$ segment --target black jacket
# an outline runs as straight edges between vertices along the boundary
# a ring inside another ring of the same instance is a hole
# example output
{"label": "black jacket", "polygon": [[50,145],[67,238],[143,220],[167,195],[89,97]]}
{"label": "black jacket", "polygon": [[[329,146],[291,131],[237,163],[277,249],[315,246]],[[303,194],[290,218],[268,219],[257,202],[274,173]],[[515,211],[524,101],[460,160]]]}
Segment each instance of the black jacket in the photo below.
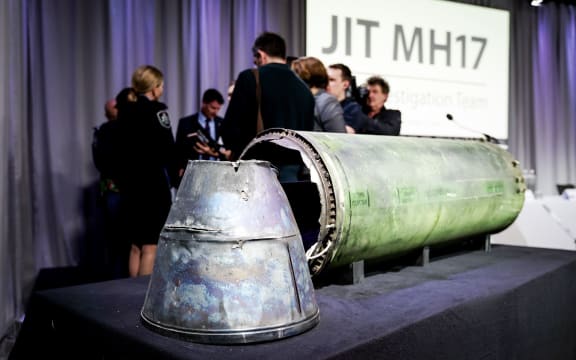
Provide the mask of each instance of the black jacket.
{"label": "black jacket", "polygon": [[[199,114],[195,112],[195,114],[181,118],[178,123],[176,138],[176,149],[178,161],[178,169],[185,169],[187,164],[188,160],[195,160],[199,159],[199,154],[194,149],[194,138],[189,137],[188,135],[197,131],[202,128],[199,122]],[[219,117],[214,118],[215,125],[216,139],[210,139],[217,142],[221,135],[221,127],[223,118]],[[209,133],[204,135],[209,136]]]}
{"label": "black jacket", "polygon": [[[311,131],[313,129],[315,100],[309,88],[286,64],[270,63],[259,68],[259,74],[261,90],[261,107],[264,129],[273,128],[282,128]],[[256,82],[251,68],[240,73],[236,82],[233,95],[227,109],[222,127],[222,136],[227,148],[231,149],[235,157],[238,157],[244,148],[256,134],[257,118]]]}
{"label": "black jacket", "polygon": [[123,208],[125,220],[124,227],[130,237],[132,242],[136,244],[155,244],[171,206],[171,189],[172,181],[176,181],[177,170],[175,164],[175,145],[166,105],[156,101],[152,101],[143,96],[139,96],[137,102],[129,104],[119,112],[118,123],[121,129],[122,145],[120,153],[122,165],[120,184],[124,203]]}
{"label": "black jacket", "polygon": [[150,100],[143,96],[139,96],[138,101],[130,104],[119,113],[118,121],[121,126],[123,149],[122,153],[123,157],[123,179],[136,183],[139,187],[154,188],[160,185],[165,185],[169,187],[170,183],[166,184],[166,180],[171,178],[176,171],[175,166],[175,145],[166,105],[160,102]]}
{"label": "black jacket", "polygon": [[364,133],[370,134],[389,135],[399,135],[401,127],[401,112],[397,110],[386,109],[384,106],[376,115],[371,118],[372,120],[368,125]]}

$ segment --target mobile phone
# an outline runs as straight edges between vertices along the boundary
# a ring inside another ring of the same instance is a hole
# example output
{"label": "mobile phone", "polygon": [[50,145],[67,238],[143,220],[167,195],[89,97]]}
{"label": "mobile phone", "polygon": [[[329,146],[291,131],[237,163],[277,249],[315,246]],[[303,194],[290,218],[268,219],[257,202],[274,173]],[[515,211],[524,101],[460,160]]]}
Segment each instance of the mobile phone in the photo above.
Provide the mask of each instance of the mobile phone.
{"label": "mobile phone", "polygon": [[203,132],[199,128],[197,132],[196,131],[196,136],[195,136],[198,140],[199,141],[207,145],[211,142],[210,141]]}

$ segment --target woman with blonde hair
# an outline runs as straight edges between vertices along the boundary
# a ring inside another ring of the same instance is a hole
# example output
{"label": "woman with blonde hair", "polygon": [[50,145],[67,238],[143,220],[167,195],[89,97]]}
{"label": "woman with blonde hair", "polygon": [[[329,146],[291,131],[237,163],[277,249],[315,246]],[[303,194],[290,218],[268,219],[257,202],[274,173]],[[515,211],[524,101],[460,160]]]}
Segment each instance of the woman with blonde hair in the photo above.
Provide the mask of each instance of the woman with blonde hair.
{"label": "woman with blonde hair", "polygon": [[129,101],[119,113],[119,121],[122,125],[124,149],[122,152],[123,174],[121,182],[122,190],[125,197],[125,234],[131,242],[131,248],[129,262],[129,272],[132,277],[151,274],[154,263],[158,238],[171,206],[171,188],[176,180],[175,147],[170,121],[166,105],[158,101],[163,93],[164,80],[162,72],[154,66],[146,65],[137,68],[132,75],[132,87],[136,96]]}
{"label": "woman with blonde hair", "polygon": [[314,131],[339,132],[347,132],[342,108],[336,97],[326,92],[328,84],[328,76],[326,68],[321,61],[314,57],[304,57],[296,59],[292,62],[291,67],[302,80],[307,84],[315,98],[315,120]]}

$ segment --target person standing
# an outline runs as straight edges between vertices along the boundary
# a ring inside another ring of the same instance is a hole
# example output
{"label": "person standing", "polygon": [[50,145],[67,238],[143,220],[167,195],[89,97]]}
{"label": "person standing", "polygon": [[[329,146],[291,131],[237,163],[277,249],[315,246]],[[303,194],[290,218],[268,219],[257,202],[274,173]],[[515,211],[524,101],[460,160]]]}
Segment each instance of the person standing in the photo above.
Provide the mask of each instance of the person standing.
{"label": "person standing", "polygon": [[219,117],[218,114],[224,102],[222,94],[217,89],[208,89],[203,93],[200,111],[192,115],[180,119],[178,125],[176,137],[176,144],[178,160],[179,176],[182,176],[189,160],[199,160],[197,159],[212,160],[225,159],[228,151],[223,145],[220,133],[220,129],[223,118]]}
{"label": "person standing", "polygon": [[352,85],[353,81],[352,74],[348,66],[341,64],[332,64],[327,69],[329,81],[327,91],[338,99],[343,111],[344,118],[347,128],[353,130],[347,132],[362,133],[368,133],[367,128],[372,121],[367,115],[362,112],[362,106],[356,101],[352,95]]}
{"label": "person standing", "polygon": [[222,135],[224,143],[232,152],[231,158],[236,160],[245,147],[255,136],[257,132],[257,118],[260,109],[264,129],[275,128],[284,128],[298,130],[312,130],[314,122],[314,98],[306,85],[286,64],[286,47],[284,39],[280,35],[269,32],[264,32],[255,40],[252,50],[255,64],[257,68],[260,97],[258,102],[256,79],[255,74],[252,69],[243,70],[238,76],[232,97],[228,106],[222,126]]}
{"label": "person standing", "polygon": [[296,73],[309,87],[315,99],[315,120],[314,131],[337,132],[347,132],[342,109],[336,97],[326,91],[328,84],[328,75],[325,67],[321,61],[314,57],[304,57],[296,59],[292,62],[291,67]]}
{"label": "person standing", "polygon": [[121,125],[123,142],[122,157],[122,175],[120,181],[123,196],[125,225],[124,234],[131,242],[129,262],[129,272],[132,277],[151,274],[155,259],[157,242],[171,206],[171,187],[177,176],[175,162],[175,145],[166,105],[158,101],[163,93],[164,80],[162,72],[154,66],[146,65],[137,68],[132,77],[132,87],[137,96],[135,101],[128,103],[119,113],[118,121]]}
{"label": "person standing", "polygon": [[122,234],[122,195],[119,184],[119,179],[121,173],[119,159],[119,145],[123,141],[120,137],[118,116],[120,111],[134,94],[131,88],[125,88],[117,94],[115,99],[108,100],[105,105],[105,113],[107,121],[94,131],[92,149],[94,162],[100,173],[100,202],[103,212],[103,222],[105,253],[104,263],[106,276],[113,279],[128,277],[128,263],[130,244]]}
{"label": "person standing", "polygon": [[368,96],[367,99],[366,107],[364,111],[373,121],[379,125],[378,130],[372,133],[383,135],[399,135],[401,127],[401,113],[397,110],[386,109],[385,104],[388,98],[390,88],[387,82],[382,78],[378,76],[372,76],[367,81]]}
{"label": "person standing", "polygon": [[[392,135],[389,123],[385,121],[381,122],[375,119],[371,119],[368,115],[364,113],[361,105],[356,100],[354,96],[355,89],[353,84],[354,80],[351,71],[348,66],[341,64],[333,64],[328,67],[329,84],[328,91],[338,99],[343,110],[345,122],[348,128],[352,128],[356,134],[381,134]],[[397,113],[399,119],[400,113],[395,110],[389,110],[393,113]]]}

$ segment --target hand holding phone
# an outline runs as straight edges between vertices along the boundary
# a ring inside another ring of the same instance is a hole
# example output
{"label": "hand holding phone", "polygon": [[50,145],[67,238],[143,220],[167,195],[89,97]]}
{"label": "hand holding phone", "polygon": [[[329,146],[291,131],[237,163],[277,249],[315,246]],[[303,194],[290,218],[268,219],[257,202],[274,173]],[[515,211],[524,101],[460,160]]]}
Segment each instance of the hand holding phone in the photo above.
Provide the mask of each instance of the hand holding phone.
{"label": "hand holding phone", "polygon": [[209,140],[201,131],[197,131],[187,135],[187,137],[191,138],[196,142],[200,142],[206,145],[208,145],[210,141]]}
{"label": "hand holding phone", "polygon": [[198,154],[207,155],[214,157],[218,157],[219,153],[214,149],[207,144],[199,141],[194,143],[194,149]]}

